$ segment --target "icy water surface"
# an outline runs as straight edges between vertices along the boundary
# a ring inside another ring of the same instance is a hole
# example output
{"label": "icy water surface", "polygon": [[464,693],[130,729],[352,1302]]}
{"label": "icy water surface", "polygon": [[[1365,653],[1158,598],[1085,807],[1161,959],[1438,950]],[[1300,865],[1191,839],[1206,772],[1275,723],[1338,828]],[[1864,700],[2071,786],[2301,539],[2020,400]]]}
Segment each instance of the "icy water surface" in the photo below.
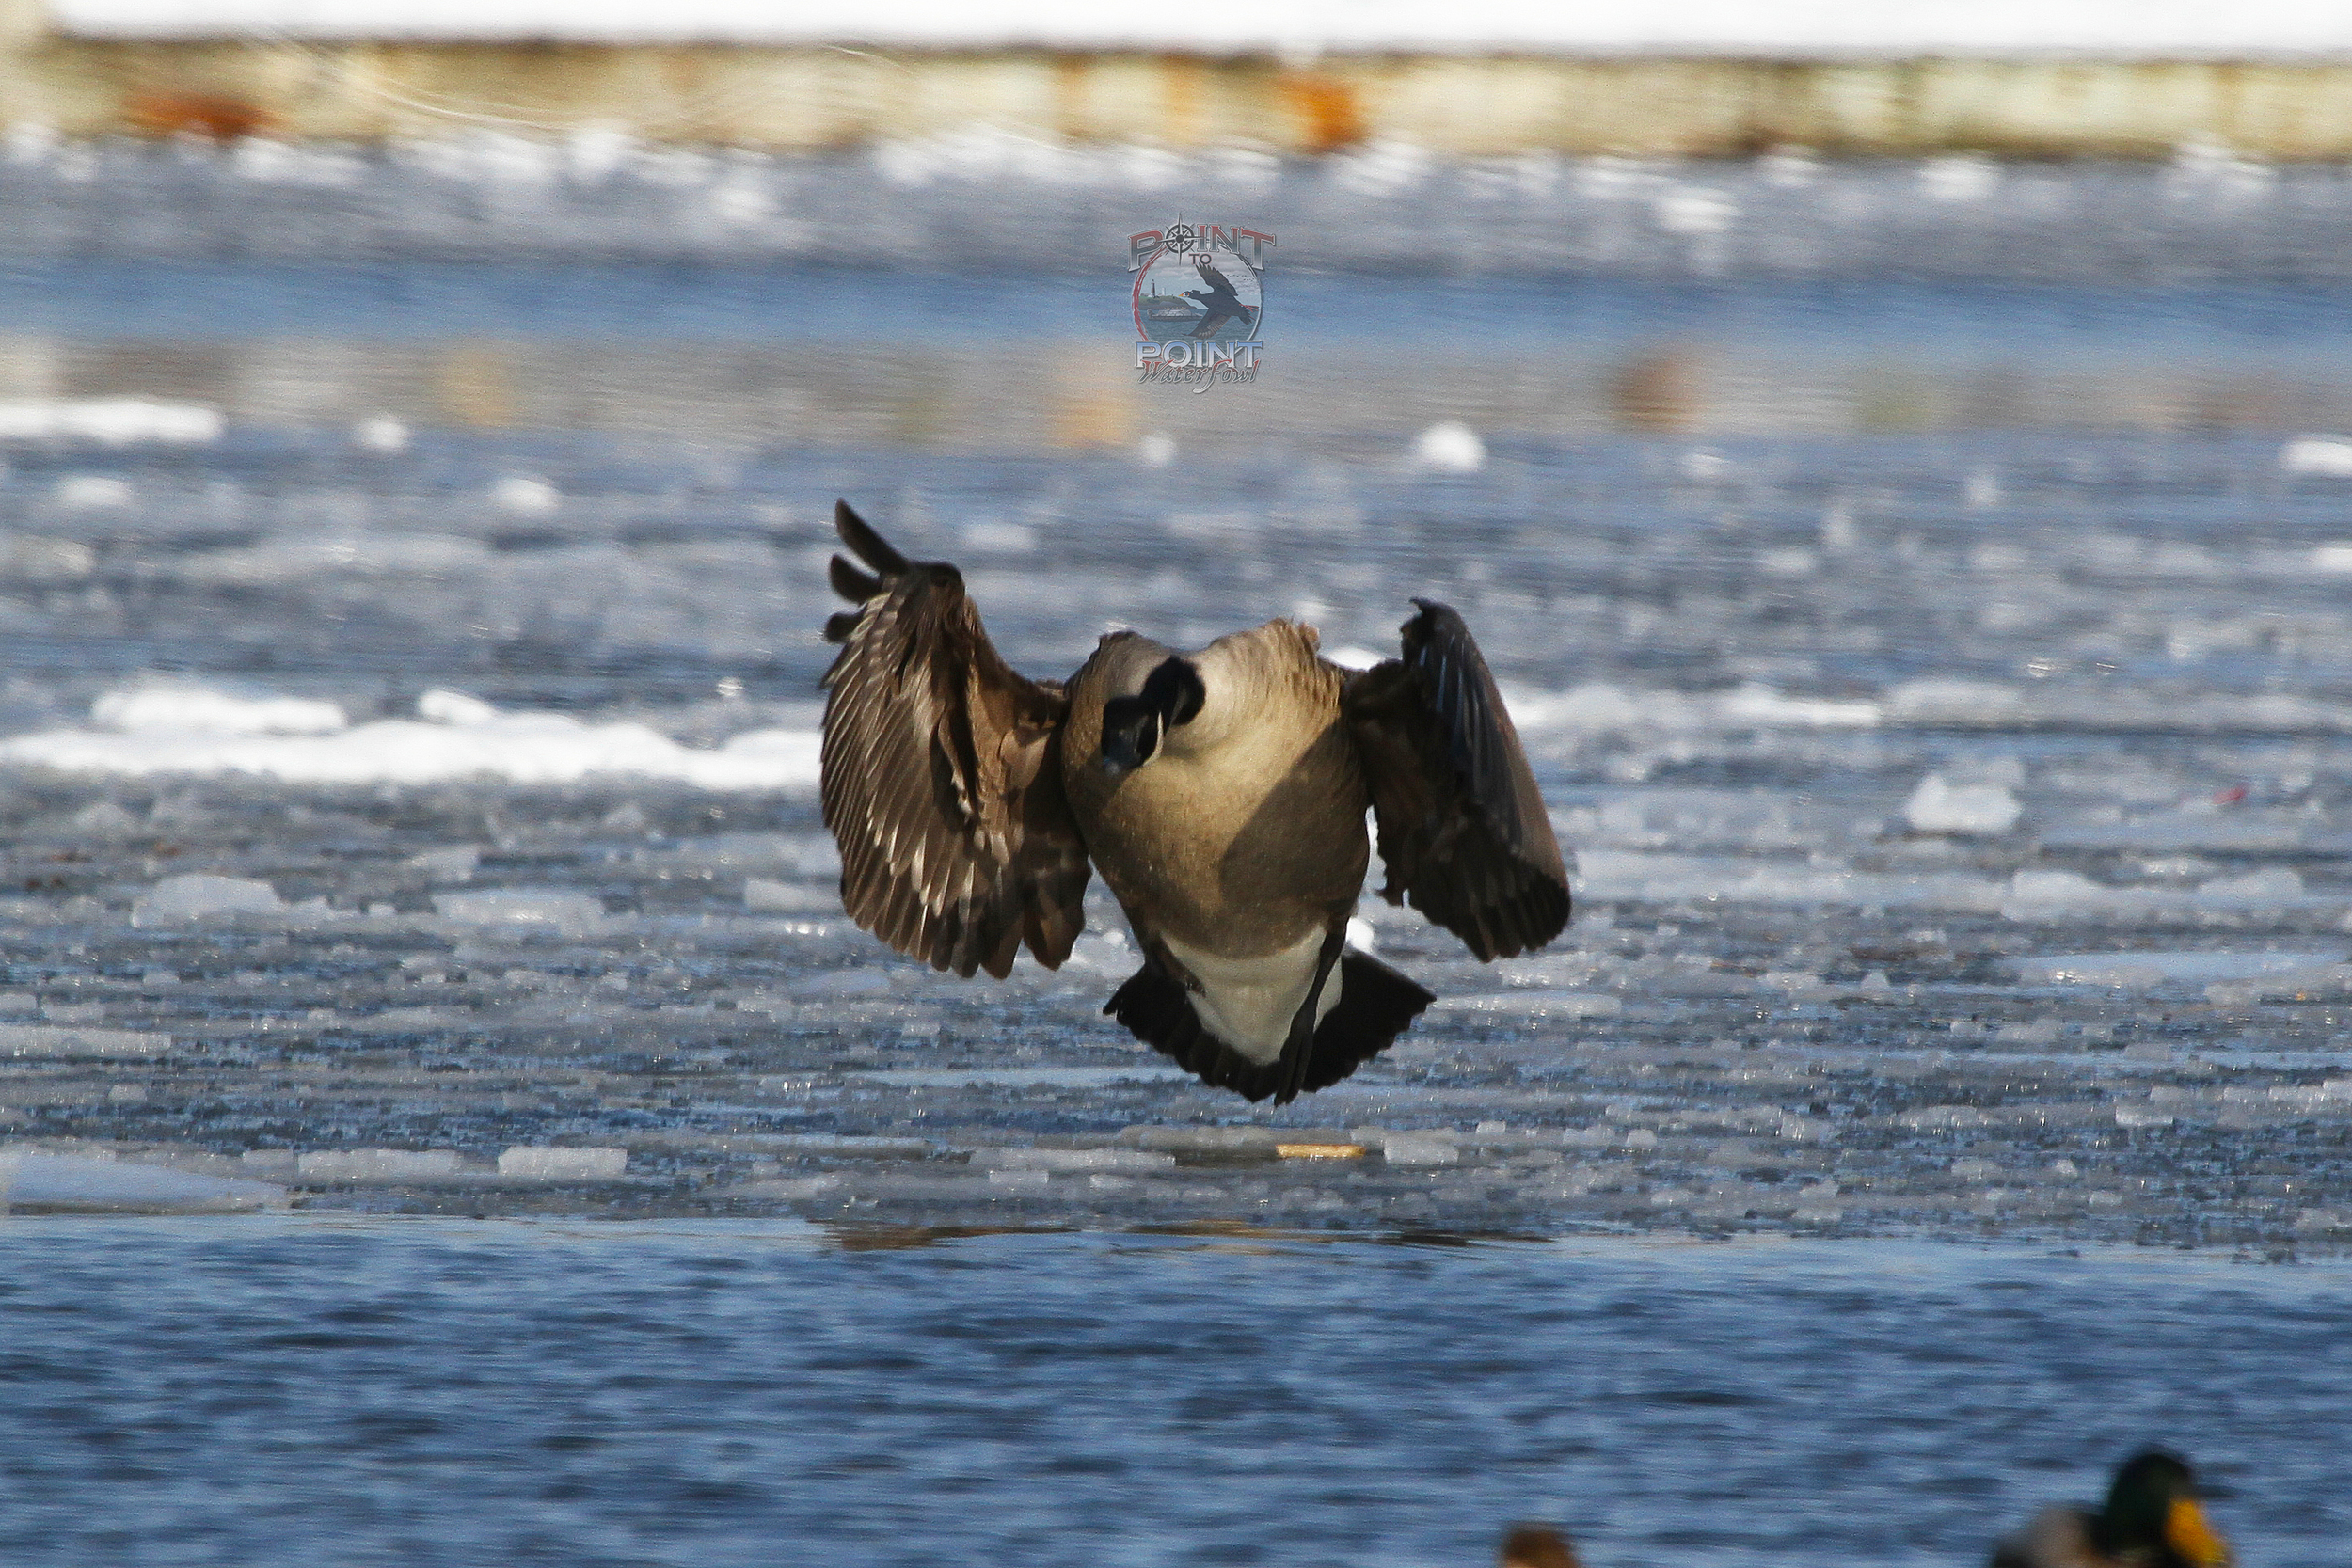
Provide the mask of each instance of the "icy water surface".
{"label": "icy water surface", "polygon": [[2153,1436],[2191,1443],[2242,1560],[2274,1568],[2334,1568],[2352,1526],[2337,1465],[2352,1383],[2337,1352],[2352,1296],[2341,1268],[2233,1266],[2169,1254],[2073,1256],[1898,1244],[1378,1243],[1278,1235],[838,1239],[790,1222],[687,1224],[340,1222],[293,1220],[10,1221],[0,1231],[0,1549],[17,1565],[483,1562],[622,1565],[1013,1563],[1414,1568],[1484,1562],[1502,1522],[1533,1514],[1565,1521],[1597,1564],[1970,1564],[1997,1532],[2047,1501],[2097,1494],[2114,1456]]}
{"label": "icy water surface", "polygon": [[[2185,1241],[2269,1253],[2332,1245],[2352,1212],[2341,1025],[2352,968],[2344,804],[2352,709],[2341,477],[2282,469],[2280,436],[2087,433],[1819,440],[1505,437],[1475,475],[1428,474],[1372,439],[1151,468],[1121,451],[1004,457],[425,431],[393,452],[326,432],[237,428],[183,449],[20,443],[0,499],[10,511],[8,979],[0,1117],[27,1146],[289,1183],[310,1205],[795,1214],[891,1223],[1227,1220],[1377,1228],[1748,1227]],[[1410,913],[1366,903],[1375,942],[1442,996],[1414,1035],[1348,1084],[1274,1113],[1197,1086],[1098,1016],[1133,960],[1105,902],[1069,967],[968,984],[896,960],[841,919],[811,788],[828,505],[852,493],[914,552],[959,558],[1002,646],[1025,669],[1067,672],[1114,617],[1191,642],[1281,612],[1315,619],[1331,646],[1387,647],[1411,594],[1457,603],[1495,657],[1579,871],[1579,923],[1544,955],[1482,968]],[[626,1168],[586,1187],[497,1157],[538,1144],[626,1150]],[[1363,1159],[1277,1159],[1275,1127],[1369,1150]]]}
{"label": "icy water surface", "polygon": [[[2173,166],[1434,165],[1391,149],[1311,166],[960,144],[807,163],[494,141],[389,151],[70,148],[18,135],[0,181],[0,1555],[12,1563],[1475,1562],[1509,1517],[1562,1517],[1609,1563],[1954,1562],[2150,1439],[2200,1458],[2249,1564],[2342,1562],[2342,1248],[2352,1236],[2352,313],[2343,288],[2344,175],[2194,154]],[[1356,658],[1389,648],[1415,594],[1457,605],[1502,678],[1577,876],[1578,923],[1546,954],[1484,967],[1413,915],[1366,902],[1367,941],[1441,996],[1406,1039],[1344,1085],[1276,1112],[1199,1086],[1100,1016],[1135,959],[1105,900],[1067,967],[969,984],[897,960],[842,919],[814,793],[829,508],[846,494],[914,555],[957,560],[1002,650],[1025,671],[1064,674],[1115,621],[1186,644],[1288,613]],[[1120,244],[1183,203],[1263,213],[1281,231],[1260,384],[1200,397],[1132,384]]]}
{"label": "icy water surface", "polygon": [[[168,197],[180,229],[75,229],[93,254],[69,263],[20,233],[0,411],[0,811],[8,827],[0,1109],[19,1209],[260,1202],[416,1212],[794,1216],[866,1225],[1249,1223],[1366,1231],[1748,1230],[2186,1243],[2270,1257],[2333,1249],[2352,1231],[2352,1077],[2341,1064],[2352,911],[2352,312],[2328,269],[2280,237],[2342,203],[2337,174],[1795,166],[1582,171],[1554,192],[1564,214],[1631,199],[1649,224],[1692,180],[1723,179],[1720,267],[1572,249],[1562,272],[1495,251],[1465,278],[1421,261],[1275,280],[1264,378],[1205,397],[1131,384],[1120,270],[1004,272],[993,230],[946,241],[980,176],[961,166],[741,165],[888,198],[904,273],[817,268],[743,240],[726,266],[676,266],[655,219],[722,164],[550,165],[528,180],[475,150],[350,161],[55,148],[20,138],[7,180],[56,222]],[[1415,594],[1457,604],[1502,675],[1578,875],[1579,922],[1545,955],[1481,967],[1413,915],[1367,901],[1368,938],[1442,997],[1401,1046],[1343,1085],[1276,1113],[1193,1085],[1098,1014],[1134,961],[1106,902],[1067,968],[966,984],[896,960],[841,919],[812,790],[829,507],[848,494],[915,554],[959,560],[999,645],[1025,670],[1062,674],[1117,621],[1188,644],[1279,613],[1316,622],[1331,649],[1385,650]],[[2178,266],[1994,264],[2001,225],[2061,209]],[[1910,236],[1874,265],[1779,266],[1771,224],[1874,214]],[[622,245],[595,267],[547,264],[526,239],[601,189]],[[251,230],[298,188],[409,214],[408,230]],[[1379,190],[1279,169],[1266,201],[1359,224]],[[1091,166],[1022,175],[1030,215],[1072,224]],[[2280,249],[2192,244],[2224,198]],[[1938,237],[1973,236],[1977,264],[1928,267]]]}

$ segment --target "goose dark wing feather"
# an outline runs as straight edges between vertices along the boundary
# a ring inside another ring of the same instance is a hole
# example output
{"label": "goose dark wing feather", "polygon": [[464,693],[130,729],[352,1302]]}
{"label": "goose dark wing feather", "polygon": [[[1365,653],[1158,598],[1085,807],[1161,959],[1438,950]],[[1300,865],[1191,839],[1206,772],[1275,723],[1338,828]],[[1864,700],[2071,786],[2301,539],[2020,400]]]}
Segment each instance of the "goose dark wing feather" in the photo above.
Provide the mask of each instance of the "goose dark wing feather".
{"label": "goose dark wing feather", "polygon": [[1392,903],[1406,902],[1462,939],[1482,961],[1542,947],[1565,927],[1571,910],[1565,867],[1533,774],[1494,680],[1459,614],[1440,603],[1416,599],[1420,612],[1403,627],[1403,656],[1353,676],[1343,697],[1347,721],[1374,802],[1380,853],[1389,872],[1382,895]]}
{"label": "goose dark wing feather", "polygon": [[843,903],[854,920],[898,951],[967,977],[979,968],[1002,978],[1025,939],[1041,962],[1057,968],[1083,927],[1083,896],[1090,867],[1060,784],[1059,735],[1068,702],[1059,686],[1021,677],[995,654],[952,565],[907,561],[843,502],[834,519],[842,540],[876,575],[835,556],[830,573],[833,587],[860,607],[831,617],[826,634],[842,648],[828,674],[820,782],[824,819],[841,849]]}

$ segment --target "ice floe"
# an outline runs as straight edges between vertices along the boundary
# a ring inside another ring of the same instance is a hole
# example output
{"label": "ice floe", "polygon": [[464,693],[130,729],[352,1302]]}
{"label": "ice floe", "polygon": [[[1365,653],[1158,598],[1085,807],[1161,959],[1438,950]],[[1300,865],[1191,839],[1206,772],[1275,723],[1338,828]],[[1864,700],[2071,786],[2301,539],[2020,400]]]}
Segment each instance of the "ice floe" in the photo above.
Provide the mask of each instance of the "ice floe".
{"label": "ice floe", "polygon": [[150,679],[108,690],[93,700],[90,716],[94,723],[105,729],[141,735],[305,736],[335,734],[348,728],[348,720],[342,706],[330,702],[285,696],[255,689],[183,680]]}
{"label": "ice floe", "polygon": [[600,930],[608,923],[603,901],[589,894],[561,889],[507,889],[435,894],[433,901],[436,911],[447,920],[469,925],[545,927],[562,932],[582,934]]}
{"label": "ice floe", "polygon": [[552,1181],[604,1180],[620,1177],[626,1172],[628,1149],[616,1148],[573,1148],[514,1146],[501,1150],[496,1165],[499,1176]]}
{"label": "ice floe", "polygon": [[2004,833],[2015,825],[2024,810],[2016,796],[2003,784],[1954,782],[1939,772],[1927,774],[1904,804],[1903,815],[1914,828],[1926,832],[1979,834]]}
{"label": "ice floe", "polygon": [[2344,952],[2151,950],[2053,955],[2014,960],[2010,967],[2022,983],[2136,989],[2262,979],[2316,970],[2331,972],[2344,963]]}
{"label": "ice floe", "polygon": [[1758,727],[1867,728],[1881,723],[1885,710],[1874,701],[1790,696],[1754,681],[1716,694],[1631,689],[1608,683],[1591,682],[1557,693],[1506,688],[1505,695],[1515,724],[1522,730],[1608,731],[1684,730]]}
{"label": "ice floe", "polygon": [[200,1213],[243,1212],[285,1206],[287,1196],[283,1187],[261,1181],[199,1174],[123,1161],[15,1149],[0,1144],[0,1211],[135,1213]]}
{"label": "ice floe", "polygon": [[151,927],[183,924],[214,917],[250,914],[277,914],[286,907],[268,881],[197,873],[167,878],[140,895],[132,908],[132,924]]}
{"label": "ice floe", "polygon": [[2340,436],[2302,436],[2287,443],[2280,451],[2279,467],[2287,473],[2352,479],[2352,440]]}
{"label": "ice floe", "polygon": [[0,1057],[150,1057],[168,1051],[172,1037],[163,1032],[91,1026],[78,1023],[0,1022]]}
{"label": "ice floe", "polygon": [[[44,731],[0,741],[0,764],[79,773],[157,776],[247,776],[294,784],[432,783],[487,778],[520,784],[565,784],[596,777],[670,781],[712,790],[798,790],[817,783],[819,738],[814,732],[780,729],[741,731],[716,748],[687,747],[642,722],[587,722],[564,714],[501,711],[459,693],[429,693],[425,719],[378,721],[327,730],[327,705],[244,697],[214,688],[198,688],[186,709],[192,725],[169,725],[173,706],[151,686],[99,699],[111,719],[135,721],[138,728]],[[308,723],[319,726],[309,733],[283,733],[258,726]]]}

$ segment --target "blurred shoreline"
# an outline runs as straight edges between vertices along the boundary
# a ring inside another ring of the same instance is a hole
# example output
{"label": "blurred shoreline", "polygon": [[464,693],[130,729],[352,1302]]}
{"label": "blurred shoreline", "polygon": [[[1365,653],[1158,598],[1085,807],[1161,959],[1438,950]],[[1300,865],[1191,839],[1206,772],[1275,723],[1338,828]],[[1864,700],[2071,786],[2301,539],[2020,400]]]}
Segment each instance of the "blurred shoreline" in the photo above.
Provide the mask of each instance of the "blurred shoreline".
{"label": "blurred shoreline", "polygon": [[1060,148],[1136,144],[1189,152],[1232,147],[1294,157],[1399,145],[1455,158],[1536,153],[1710,159],[1796,147],[1833,156],[1913,157],[1963,151],[2010,157],[2163,159],[2189,147],[2293,162],[2352,159],[2352,27],[2288,6],[2163,17],[2090,3],[2029,12],[1853,6],[1688,8],[1645,19],[1522,8],[1499,12],[1252,7],[1158,17],[1025,1],[939,9],[922,3],[759,11],[715,0],[655,11],[628,4],[535,8],[526,0],[471,8],[309,4],[173,5],[172,0],[0,0],[0,123],[67,135],[381,143],[481,128],[551,136],[613,132],[656,144],[817,153],[987,131]]}

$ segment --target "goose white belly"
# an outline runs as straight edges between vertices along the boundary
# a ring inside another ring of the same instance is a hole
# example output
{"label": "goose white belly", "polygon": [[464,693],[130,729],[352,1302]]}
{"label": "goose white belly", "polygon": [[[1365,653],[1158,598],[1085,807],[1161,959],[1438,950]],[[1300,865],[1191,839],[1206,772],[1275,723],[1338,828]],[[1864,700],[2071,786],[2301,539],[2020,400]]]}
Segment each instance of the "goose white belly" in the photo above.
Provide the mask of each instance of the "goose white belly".
{"label": "goose white belly", "polygon": [[[1222,957],[1161,931],[1160,942],[1200,985],[1187,996],[1197,1017],[1209,1033],[1249,1061],[1264,1066],[1279,1059],[1288,1041],[1292,1022],[1313,986],[1325,939],[1322,930],[1311,930],[1295,944],[1263,956],[1240,958]],[[1319,1025],[1340,1000],[1343,969],[1335,963],[1317,1001],[1314,1022]]]}

